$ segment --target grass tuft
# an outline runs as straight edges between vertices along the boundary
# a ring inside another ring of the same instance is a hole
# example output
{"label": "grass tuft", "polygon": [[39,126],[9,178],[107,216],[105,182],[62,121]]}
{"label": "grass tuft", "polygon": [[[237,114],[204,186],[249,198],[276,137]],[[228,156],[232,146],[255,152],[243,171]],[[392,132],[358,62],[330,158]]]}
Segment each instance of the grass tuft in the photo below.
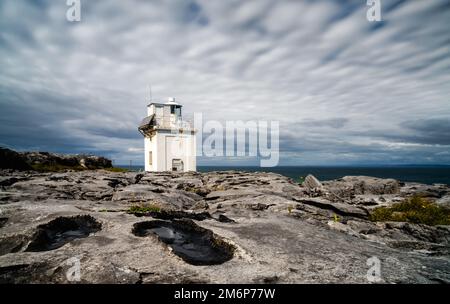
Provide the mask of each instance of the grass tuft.
{"label": "grass tuft", "polygon": [[419,196],[414,196],[403,201],[404,202],[397,203],[389,207],[381,207],[374,209],[370,215],[370,221],[384,221],[407,222],[419,224],[424,224],[433,226],[436,225],[450,225],[450,209],[431,202],[430,201]]}
{"label": "grass tuft", "polygon": [[116,167],[113,167],[109,168],[105,168],[105,170],[112,172],[117,172],[121,173],[125,172],[129,172],[129,169]]}
{"label": "grass tuft", "polygon": [[41,164],[37,163],[35,164],[31,164],[32,169],[39,172],[59,172],[67,170],[71,170],[80,171],[86,170],[87,169],[81,166],[66,166],[58,164]]}
{"label": "grass tuft", "polygon": [[[73,166],[69,166],[58,164],[44,164],[37,163],[29,165],[31,166],[33,170],[40,172],[60,172],[68,170],[81,171],[88,170],[92,170],[79,165]],[[105,170],[112,172],[127,172],[130,170],[122,168],[110,167],[112,168],[102,168]]]}
{"label": "grass tuft", "polygon": [[161,212],[161,208],[153,204],[151,204],[142,206],[136,205],[132,206],[128,209],[127,213],[132,214],[146,214],[152,212]]}

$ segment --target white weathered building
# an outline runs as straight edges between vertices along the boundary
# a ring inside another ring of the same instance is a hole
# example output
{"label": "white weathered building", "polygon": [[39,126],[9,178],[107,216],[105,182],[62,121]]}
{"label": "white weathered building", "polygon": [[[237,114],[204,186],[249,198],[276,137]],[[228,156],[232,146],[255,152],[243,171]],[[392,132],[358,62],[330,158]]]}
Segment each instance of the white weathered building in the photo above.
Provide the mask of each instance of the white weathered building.
{"label": "white weathered building", "polygon": [[143,119],[139,127],[139,131],[144,135],[145,149],[145,171],[179,171],[183,172],[192,171],[196,171],[196,140],[195,131],[190,123],[182,120],[182,105],[176,103],[174,98],[169,98],[168,103],[158,103],[152,102],[147,107],[147,117]]}

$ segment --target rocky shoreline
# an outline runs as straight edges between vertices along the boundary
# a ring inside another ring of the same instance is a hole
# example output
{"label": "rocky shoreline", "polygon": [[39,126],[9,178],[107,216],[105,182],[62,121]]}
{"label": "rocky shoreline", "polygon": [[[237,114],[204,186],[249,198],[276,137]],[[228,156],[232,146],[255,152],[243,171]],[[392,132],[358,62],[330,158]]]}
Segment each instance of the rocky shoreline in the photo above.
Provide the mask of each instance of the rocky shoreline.
{"label": "rocky shoreline", "polygon": [[30,170],[45,171],[79,170],[112,168],[112,161],[104,157],[84,154],[61,154],[45,152],[36,152],[32,151],[24,152],[18,152],[6,148],[0,147],[0,169],[10,169],[24,171]]}
{"label": "rocky shoreline", "polygon": [[286,177],[274,173],[229,171],[202,173],[167,173],[110,172],[106,170],[92,170],[45,173],[4,169],[0,172],[0,283],[73,283],[68,273],[73,265],[71,261],[78,261],[80,278],[74,282],[92,283],[369,283],[367,276],[370,266],[367,261],[374,257],[380,261],[380,283],[450,283],[450,225],[431,226],[404,222],[374,222],[368,219],[374,208],[391,205],[418,194],[442,206],[450,205],[450,188],[445,185],[427,185],[367,177],[349,177],[321,183],[310,175],[301,186]]}

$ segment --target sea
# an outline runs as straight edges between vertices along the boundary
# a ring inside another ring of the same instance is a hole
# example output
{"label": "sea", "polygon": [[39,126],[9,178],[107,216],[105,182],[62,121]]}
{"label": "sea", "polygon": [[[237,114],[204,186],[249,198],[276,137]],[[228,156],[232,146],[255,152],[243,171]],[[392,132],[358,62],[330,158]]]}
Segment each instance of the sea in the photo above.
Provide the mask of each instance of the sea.
{"label": "sea", "polygon": [[[254,172],[274,172],[288,177],[298,181],[310,174],[322,181],[337,179],[349,175],[360,175],[377,177],[382,178],[393,178],[403,182],[415,182],[427,184],[445,184],[450,185],[450,166],[424,166],[412,165],[410,166],[396,166],[376,167],[336,166],[332,167],[322,166],[282,166],[267,168],[244,166],[240,167],[222,166],[197,166],[197,171],[201,172],[224,171],[232,170]],[[119,167],[129,169],[133,171],[144,171],[144,166],[128,166],[124,165]]]}

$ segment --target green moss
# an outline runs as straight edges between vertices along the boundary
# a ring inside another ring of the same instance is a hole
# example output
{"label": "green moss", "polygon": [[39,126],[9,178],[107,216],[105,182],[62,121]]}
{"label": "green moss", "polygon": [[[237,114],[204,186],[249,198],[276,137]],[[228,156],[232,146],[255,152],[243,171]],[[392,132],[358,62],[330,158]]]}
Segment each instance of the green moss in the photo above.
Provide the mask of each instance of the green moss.
{"label": "green moss", "polygon": [[58,164],[40,164],[36,163],[38,164],[31,164],[32,169],[36,171],[43,172],[58,172],[66,170],[71,170],[80,171],[85,170],[87,169],[81,166],[66,166]]}
{"label": "green moss", "polygon": [[336,222],[340,222],[340,218],[337,214],[333,214],[333,221]]}
{"label": "green moss", "polygon": [[[81,171],[86,170],[90,170],[80,165],[74,166],[69,166],[58,164],[43,164],[37,163],[35,164],[31,164],[32,169],[39,172],[59,172],[67,170]],[[113,168],[104,168],[105,170],[113,172],[126,172],[130,171],[128,169],[111,167]]]}
{"label": "green moss", "polygon": [[101,209],[96,212],[109,213],[122,212],[127,211],[129,210],[119,209]]}
{"label": "green moss", "polygon": [[184,190],[184,191],[196,193],[200,190],[199,189],[195,187],[186,187]]}
{"label": "green moss", "polygon": [[129,170],[124,168],[112,167],[110,168],[105,168],[105,170],[112,172],[118,172],[120,173],[125,172],[129,172]]}
{"label": "green moss", "polygon": [[413,197],[406,199],[402,202],[393,205],[389,207],[380,207],[373,210],[370,216],[370,220],[375,221],[388,221],[407,222],[430,225],[450,225],[450,209],[445,207],[440,206],[425,199],[419,196],[413,196]]}
{"label": "green moss", "polygon": [[197,194],[201,196],[204,196],[209,192],[205,190],[197,187],[187,187],[183,190],[189,192],[191,192]]}
{"label": "green moss", "polygon": [[222,185],[215,185],[212,187],[212,191],[224,191],[226,190],[224,186]]}
{"label": "green moss", "polygon": [[288,213],[291,214],[293,209],[294,209],[294,206],[290,205],[289,205],[287,209],[288,209]]}
{"label": "green moss", "polygon": [[155,205],[151,204],[142,206],[137,205],[131,206],[127,211],[127,213],[132,214],[144,214],[152,212],[161,212],[161,208]]}

